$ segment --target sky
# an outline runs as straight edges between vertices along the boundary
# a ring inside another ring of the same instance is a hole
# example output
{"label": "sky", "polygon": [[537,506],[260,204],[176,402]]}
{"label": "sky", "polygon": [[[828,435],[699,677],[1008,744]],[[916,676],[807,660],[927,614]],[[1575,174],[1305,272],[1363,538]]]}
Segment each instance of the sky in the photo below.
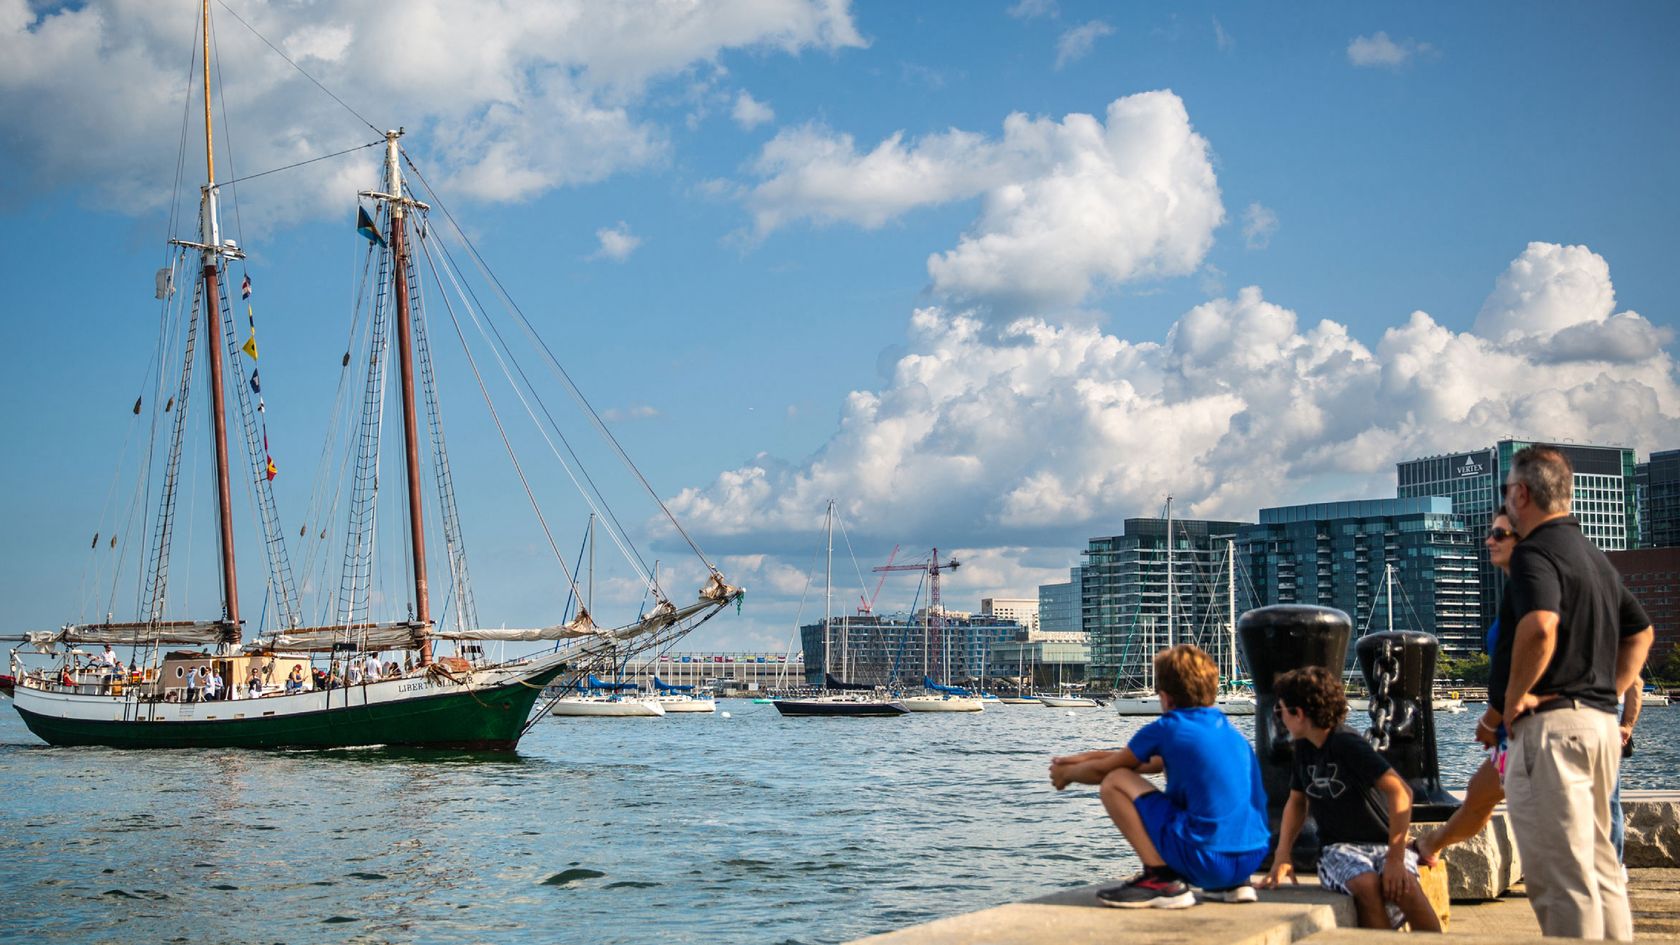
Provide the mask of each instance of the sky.
{"label": "sky", "polygon": [[[1156,516],[1171,493],[1177,515],[1252,521],[1263,506],[1393,495],[1396,461],[1481,447],[1505,437],[1680,449],[1680,391],[1674,365],[1679,64],[1668,52],[1680,11],[1666,3],[1475,5],[964,3],[728,0],[707,4],[415,0],[396,14],[370,3],[214,3],[218,179],[225,182],[368,144],[392,127],[448,211],[698,547],[748,598],[685,641],[685,648],[783,650],[797,625],[823,613],[824,508],[836,502],[835,611],[875,592],[874,565],[957,555],[943,598],[957,610],[1064,579],[1090,537],[1120,533],[1125,518]],[[201,123],[188,89],[198,13],[193,3],[0,1],[0,242],[10,293],[0,317],[4,633],[133,612],[149,500],[138,493],[157,397],[155,278],[171,236],[188,236],[204,162]],[[364,149],[224,187],[224,224],[247,251],[279,511],[308,605],[319,609],[343,551],[316,537],[347,512],[330,501],[337,396],[365,243],[354,232],[356,193],[378,184],[377,151]],[[589,514],[504,383],[497,405],[547,528],[539,526],[441,305],[427,309],[479,618],[486,625],[533,626],[560,620]],[[655,560],[679,603],[705,572],[645,491],[599,445],[584,457],[643,565]],[[201,423],[192,426],[171,616],[214,612],[210,481]],[[634,616],[643,587],[609,536],[599,536],[595,610],[602,623]],[[264,599],[262,547],[248,518],[238,529],[242,598]],[[884,581],[876,609],[901,611],[927,596],[913,573]],[[378,601],[403,608],[401,555],[388,556]],[[549,374],[543,404],[570,403]],[[381,528],[401,522],[388,486]],[[581,445],[587,422],[557,421]]]}

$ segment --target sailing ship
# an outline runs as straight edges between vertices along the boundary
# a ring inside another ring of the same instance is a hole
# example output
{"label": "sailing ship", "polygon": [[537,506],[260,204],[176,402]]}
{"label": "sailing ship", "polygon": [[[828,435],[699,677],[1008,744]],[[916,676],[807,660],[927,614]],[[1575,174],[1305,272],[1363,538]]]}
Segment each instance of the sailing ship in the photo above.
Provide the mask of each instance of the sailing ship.
{"label": "sailing ship", "polygon": [[[362,194],[374,207],[360,206],[358,228],[367,239],[371,316],[360,320],[365,382],[355,443],[344,569],[328,622],[305,626],[271,484],[277,470],[267,451],[253,315],[247,307],[251,338],[241,344],[228,294],[233,269],[246,255],[223,231],[212,124],[210,4],[204,0],[201,21],[205,166],[195,234],[171,240],[172,264],[157,279],[167,336],[182,339],[161,413],[153,397],[153,430],[169,430],[158,475],[161,485],[134,620],[74,623],[13,638],[10,696],[28,729],[50,744],[64,746],[314,748],[372,745],[510,750],[542,714],[531,711],[544,686],[639,649],[667,645],[742,596],[694,547],[710,576],[695,602],[678,607],[650,580],[651,607],[625,626],[601,628],[584,607],[566,623],[532,629],[477,627],[441,422],[417,254],[434,267],[448,261],[427,224],[429,209],[405,178],[401,130],[383,134],[383,186]],[[189,416],[197,420],[199,367],[205,369],[215,491],[221,609],[214,617],[171,619],[169,568]],[[375,621],[368,613],[376,576],[373,554],[387,367],[392,352],[397,361],[407,522],[397,546],[408,547],[409,612],[398,620]],[[245,640],[232,510],[237,479],[250,485],[269,568],[264,619],[252,640]],[[446,591],[454,625],[434,620],[421,484],[426,471],[437,487],[448,565]],[[483,643],[496,641],[553,644],[546,654],[496,661],[484,658]],[[128,665],[82,664],[80,645],[130,647]],[[198,681],[221,677],[248,698],[204,700]],[[230,428],[243,431],[248,465],[236,472],[229,459]],[[180,271],[194,273],[190,307],[173,282]],[[429,422],[430,469],[420,447],[422,411]],[[48,657],[50,666],[28,666],[24,658]],[[158,391],[165,390],[166,368],[159,364]]]}
{"label": "sailing ship", "polygon": [[[825,613],[823,623],[823,685],[818,692],[776,697],[773,703],[781,715],[788,717],[888,717],[905,715],[909,711],[902,701],[888,697],[873,686],[848,682],[833,675],[829,670],[832,665],[832,568],[835,503],[830,499],[826,513],[827,553],[825,569]],[[847,642],[843,633],[841,650],[843,655],[847,652]]]}

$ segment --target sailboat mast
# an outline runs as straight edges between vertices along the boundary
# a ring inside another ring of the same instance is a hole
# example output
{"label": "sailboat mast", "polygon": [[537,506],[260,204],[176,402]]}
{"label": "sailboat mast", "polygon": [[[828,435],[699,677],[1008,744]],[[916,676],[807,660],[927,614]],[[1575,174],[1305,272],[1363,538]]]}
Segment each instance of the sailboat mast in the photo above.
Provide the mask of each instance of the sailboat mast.
{"label": "sailboat mast", "polygon": [[402,131],[387,131],[386,136],[386,163],[387,191],[391,212],[389,245],[392,255],[398,353],[414,591],[414,620],[421,625],[420,662],[423,667],[431,662],[429,597],[421,488],[421,472],[414,390],[415,386],[404,221],[408,202],[403,195],[398,139]]}
{"label": "sailboat mast", "polygon": [[824,677],[822,688],[826,689],[826,680],[830,673],[832,604],[832,559],[833,547],[832,543],[834,504],[832,499],[828,505],[826,526],[827,530],[827,557],[825,569],[825,613],[823,625],[823,640],[824,650],[823,669]]}
{"label": "sailboat mast", "polygon": [[209,25],[209,2],[202,4],[206,168],[206,183],[203,190],[200,239],[203,289],[209,343],[207,354],[210,382],[213,452],[215,457],[222,584],[224,600],[224,643],[237,642],[240,634],[240,619],[232,522],[230,473],[228,464],[222,326],[219,298],[219,260],[223,250],[220,237],[213,153]]}
{"label": "sailboat mast", "polygon": [[1228,686],[1237,676],[1237,650],[1235,624],[1236,618],[1234,568],[1234,539],[1227,539],[1227,592],[1228,626],[1227,645],[1230,673],[1227,679]]}
{"label": "sailboat mast", "polygon": [[1392,588],[1392,565],[1385,563],[1385,578],[1384,583],[1386,596],[1387,626],[1388,632],[1393,633]]}
{"label": "sailboat mast", "polygon": [[1175,595],[1174,580],[1174,564],[1172,523],[1172,497],[1169,493],[1166,502],[1167,601],[1166,615],[1167,619],[1167,648],[1174,646],[1174,599]]}

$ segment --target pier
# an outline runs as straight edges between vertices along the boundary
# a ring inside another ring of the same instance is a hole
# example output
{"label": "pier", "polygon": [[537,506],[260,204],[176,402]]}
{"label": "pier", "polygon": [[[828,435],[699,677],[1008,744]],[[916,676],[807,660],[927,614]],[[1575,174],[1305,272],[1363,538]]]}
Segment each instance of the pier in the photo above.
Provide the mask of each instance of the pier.
{"label": "pier", "polygon": [[[1187,945],[1362,945],[1393,940],[1396,933],[1358,928],[1351,898],[1319,888],[1316,877],[1306,873],[1297,887],[1259,891],[1259,902],[1247,904],[1203,903],[1183,910],[1117,909],[1101,905],[1095,893],[1128,878],[1114,875],[1105,881],[938,920],[857,940],[850,945]],[[1629,891],[1637,942],[1680,942],[1680,791],[1625,791],[1623,801],[1628,832],[1625,860],[1629,865]],[[1444,891],[1452,885],[1451,860],[1442,860],[1446,867],[1425,871],[1424,883],[1443,918],[1444,940],[1472,945],[1522,945],[1571,940],[1543,937],[1519,880],[1505,885],[1495,898],[1449,898]],[[1489,829],[1498,832],[1503,827],[1503,807]],[[1486,873],[1497,874],[1499,864],[1486,864]]]}

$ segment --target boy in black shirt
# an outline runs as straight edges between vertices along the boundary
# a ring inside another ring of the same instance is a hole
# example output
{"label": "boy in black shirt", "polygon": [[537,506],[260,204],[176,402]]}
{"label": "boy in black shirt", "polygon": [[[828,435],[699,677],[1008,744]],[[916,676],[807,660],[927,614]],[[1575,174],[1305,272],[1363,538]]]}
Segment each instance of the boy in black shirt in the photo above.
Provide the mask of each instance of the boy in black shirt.
{"label": "boy in black shirt", "polygon": [[1321,667],[1307,667],[1278,676],[1274,687],[1283,724],[1293,739],[1294,763],[1289,800],[1284,808],[1272,870],[1259,884],[1270,889],[1286,879],[1295,880],[1291,852],[1306,815],[1311,812],[1323,843],[1318,872],[1322,887],[1353,896],[1361,928],[1396,928],[1408,921],[1414,931],[1441,931],[1439,920],[1418,882],[1416,853],[1406,846],[1411,804],[1411,789],[1360,735],[1341,727],[1348,708],[1340,679]]}

